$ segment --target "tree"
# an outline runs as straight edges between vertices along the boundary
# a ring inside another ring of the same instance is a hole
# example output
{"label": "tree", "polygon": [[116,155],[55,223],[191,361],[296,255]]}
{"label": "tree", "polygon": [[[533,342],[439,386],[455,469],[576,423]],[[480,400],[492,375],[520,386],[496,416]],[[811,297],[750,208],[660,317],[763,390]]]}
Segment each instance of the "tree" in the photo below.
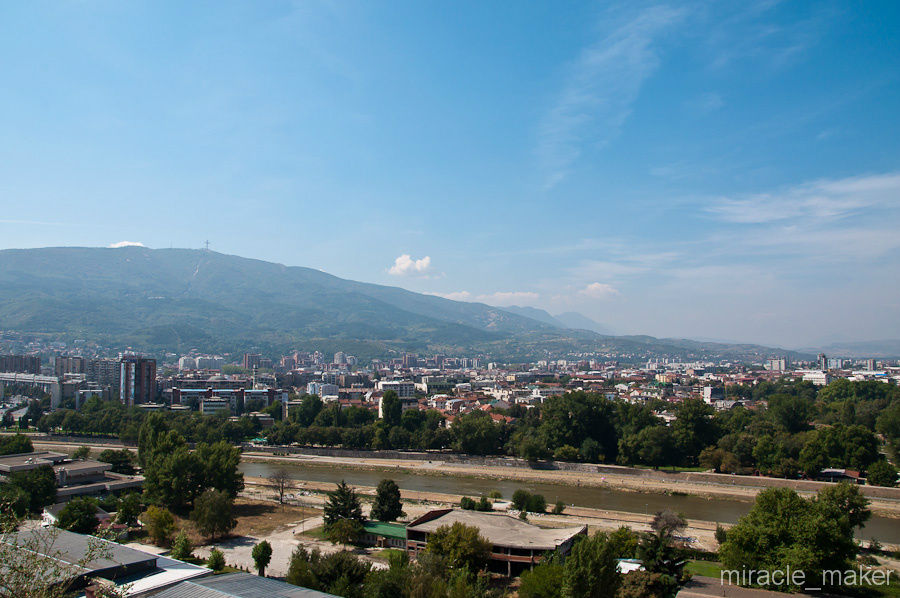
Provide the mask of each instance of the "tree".
{"label": "tree", "polygon": [[106,449],[101,452],[97,458],[98,461],[112,464],[111,472],[128,475],[132,475],[136,472],[133,465],[134,459],[133,453],[127,449],[116,450],[110,449]]}
{"label": "tree", "polygon": [[676,453],[676,447],[672,431],[669,427],[660,425],[642,429],[636,436],[636,454],[641,463],[657,468],[673,462],[673,457]]}
{"label": "tree", "polygon": [[326,536],[332,543],[346,545],[356,542],[364,532],[363,524],[359,521],[354,519],[340,519],[327,527]]}
{"label": "tree", "polygon": [[612,547],[612,551],[616,558],[635,558],[638,550],[640,535],[626,526],[621,526],[614,531],[608,534],[608,539]]}
{"label": "tree", "polygon": [[622,582],[616,594],[616,598],[668,598],[675,595],[678,591],[678,584],[669,577],[658,573],[653,573],[646,571],[634,571],[622,577]]}
{"label": "tree", "polygon": [[381,521],[394,521],[403,515],[400,490],[397,484],[391,479],[383,479],[379,483],[376,489],[376,496],[371,511],[371,518]]}
{"label": "tree", "polygon": [[371,570],[371,565],[348,551],[339,551],[324,556],[317,548],[310,553],[302,546],[298,546],[291,555],[286,581],[292,584],[350,598],[362,598],[363,585]]}
{"label": "tree", "polygon": [[698,399],[684,400],[676,410],[676,419],[672,425],[672,431],[676,446],[689,463],[695,463],[700,452],[703,448],[715,443],[718,439],[719,433],[716,422],[713,418],[714,412],[713,407]]}
{"label": "tree", "polygon": [[812,401],[806,399],[799,396],[778,393],[769,397],[768,404],[768,411],[774,422],[789,433],[796,433],[808,429],[813,407]]}
{"label": "tree", "polygon": [[226,565],[224,553],[214,546],[210,552],[210,554],[207,560],[207,566],[211,569],[216,572],[223,570]]}
{"label": "tree", "polygon": [[665,510],[656,513],[650,525],[651,531],[643,534],[637,549],[637,556],[643,561],[645,569],[651,573],[657,573],[667,577],[672,584],[676,585],[681,581],[685,561],[683,551],[676,546],[676,536],[682,532],[687,525],[684,518],[670,510]]}
{"label": "tree", "polygon": [[382,396],[380,408],[381,416],[388,428],[392,428],[401,424],[402,414],[402,403],[397,393],[392,390],[386,390]]}
{"label": "tree", "polygon": [[527,511],[533,513],[544,513],[546,510],[546,501],[543,495],[539,494],[531,494],[527,502]]}
{"label": "tree", "polygon": [[479,571],[485,567],[490,556],[491,544],[481,536],[477,527],[466,525],[460,522],[456,522],[451,525],[443,525],[428,536],[426,551],[445,559],[449,567],[457,569],[467,569],[472,572]]}
{"label": "tree", "polygon": [[717,523],[714,534],[715,539],[718,545],[723,545],[727,538],[727,529],[723,526]]}
{"label": "tree", "polygon": [[608,534],[597,533],[593,536],[584,538],[576,542],[565,561],[562,579],[563,595],[569,598],[604,598],[614,595],[621,582],[617,567],[613,544],[609,542]]}
{"label": "tree", "polygon": [[196,457],[199,461],[202,471],[202,485],[206,488],[211,488],[226,492],[234,499],[244,488],[244,482],[243,473],[239,472],[240,456],[240,449],[224,441],[220,441],[213,444],[200,443],[197,448]]}
{"label": "tree", "polygon": [[97,517],[97,504],[94,499],[87,497],[77,497],[68,502],[59,513],[56,524],[57,527],[70,531],[83,534],[89,534],[96,530],[99,524]]}
{"label": "tree", "polygon": [[259,576],[265,577],[265,570],[271,560],[272,554],[272,548],[269,542],[264,540],[254,545],[251,554]]}
{"label": "tree", "polygon": [[52,504],[56,501],[57,483],[56,475],[51,466],[46,465],[26,471],[13,473],[8,479],[8,483],[3,485],[12,487],[11,492],[21,491],[20,496],[27,496],[27,510],[31,512],[39,512],[46,506]]}
{"label": "tree", "polygon": [[493,511],[493,505],[489,499],[486,496],[482,495],[479,499],[474,505],[474,509],[481,512],[488,512]]}
{"label": "tree", "polygon": [[185,561],[193,558],[193,545],[183,529],[178,534],[173,542],[170,554],[171,557],[178,560]]}
{"label": "tree", "polygon": [[524,571],[521,576],[521,582],[518,592],[519,598],[562,598],[562,588],[560,581],[564,575],[564,568],[557,558],[551,557],[546,559],[529,571]]}
{"label": "tree", "polygon": [[861,492],[859,486],[847,482],[830,485],[820,490],[813,501],[814,505],[830,510],[838,518],[845,519],[850,528],[862,528],[871,516],[871,512],[868,508],[869,501]]}
{"label": "tree", "polygon": [[561,500],[558,500],[555,504],[553,509],[553,513],[556,514],[563,514],[564,511],[566,507],[565,503]]}
{"label": "tree", "polygon": [[283,468],[278,468],[267,478],[270,486],[275,489],[278,497],[279,504],[284,504],[284,499],[286,492],[294,487],[294,481],[287,469]]}
{"label": "tree", "polygon": [[29,437],[19,433],[9,436],[0,437],[0,455],[29,453],[33,451],[33,446]]}
{"label": "tree", "polygon": [[139,494],[133,492],[120,497],[117,502],[116,509],[116,523],[132,526],[136,525],[139,516],[141,512],[141,499]]}
{"label": "tree", "polygon": [[146,528],[148,534],[153,541],[158,546],[165,546],[169,541],[174,531],[175,523],[173,515],[166,508],[152,505],[141,516],[141,520]]}
{"label": "tree", "polygon": [[146,500],[152,504],[165,505],[177,510],[183,510],[192,503],[203,488],[204,469],[196,453],[192,453],[186,445],[180,444],[171,452],[158,454],[144,466]]}
{"label": "tree", "polygon": [[324,524],[326,529],[341,519],[352,519],[363,523],[363,517],[361,503],[356,491],[342,480],[333,491],[329,492],[324,508]]}
{"label": "tree", "polygon": [[867,484],[888,487],[895,487],[897,483],[898,470],[885,459],[880,459],[871,465],[868,470],[867,480]]}
{"label": "tree", "polygon": [[196,501],[191,517],[201,534],[208,538],[215,538],[227,534],[236,526],[237,522],[233,515],[233,498],[225,491],[209,489],[203,492]]}
{"label": "tree", "polygon": [[719,555],[726,568],[739,570],[772,571],[801,570],[805,572],[805,580],[784,579],[781,584],[772,579],[754,580],[767,589],[803,589],[804,584],[821,587],[823,581],[822,570],[846,570],[856,556],[857,548],[853,538],[854,525],[863,522],[868,517],[865,500],[859,493],[858,487],[846,486],[841,488],[822,490],[816,499],[806,500],[789,488],[771,488],[761,491],[749,513],[728,530],[725,542],[720,546]]}
{"label": "tree", "polygon": [[582,460],[591,463],[595,463],[601,461],[603,457],[601,451],[602,447],[597,441],[589,437],[582,442],[579,452]]}
{"label": "tree", "polygon": [[74,451],[73,455],[73,459],[77,459],[82,460],[89,458],[92,449],[88,446],[80,446]]}
{"label": "tree", "polygon": [[523,489],[517,489],[513,494],[511,501],[513,508],[519,511],[526,511],[528,507],[528,503],[530,498],[530,493]]}

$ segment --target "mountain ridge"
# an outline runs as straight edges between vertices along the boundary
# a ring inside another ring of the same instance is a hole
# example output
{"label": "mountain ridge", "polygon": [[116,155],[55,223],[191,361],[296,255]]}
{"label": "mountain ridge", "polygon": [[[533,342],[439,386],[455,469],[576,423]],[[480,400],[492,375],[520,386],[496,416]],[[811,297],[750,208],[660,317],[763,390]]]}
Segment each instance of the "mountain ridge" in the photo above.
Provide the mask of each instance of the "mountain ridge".
{"label": "mountain ridge", "polygon": [[[638,359],[655,352],[698,357],[717,355],[722,348],[701,342],[689,347],[648,337],[611,337],[586,330],[562,328],[511,311],[479,303],[460,302],[398,288],[348,280],[317,270],[195,249],[55,247],[55,248],[0,250],[0,329],[70,338],[88,338],[114,346],[125,344],[163,350],[183,351],[192,348],[241,351],[253,347],[274,352],[311,344],[328,349],[336,347],[367,357],[407,351],[455,354],[481,354],[508,359],[529,359],[576,353],[606,352]],[[749,344],[739,352],[751,359],[777,350]]]}

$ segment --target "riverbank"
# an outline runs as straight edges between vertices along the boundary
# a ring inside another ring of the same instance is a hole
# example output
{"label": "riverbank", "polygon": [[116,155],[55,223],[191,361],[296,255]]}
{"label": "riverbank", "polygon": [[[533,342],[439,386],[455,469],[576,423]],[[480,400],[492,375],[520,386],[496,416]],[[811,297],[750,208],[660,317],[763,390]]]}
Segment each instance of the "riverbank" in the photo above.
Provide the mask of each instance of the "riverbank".
{"label": "riverbank", "polygon": [[[341,468],[367,471],[396,472],[442,477],[465,477],[489,480],[505,480],[542,483],[589,488],[606,488],[620,491],[671,496],[686,495],[710,499],[727,499],[751,503],[759,492],[769,486],[747,485],[743,476],[722,476],[730,482],[669,480],[641,475],[558,470],[476,465],[435,460],[431,461],[369,458],[351,458],[301,454],[287,455],[275,455],[259,452],[244,452],[242,458],[247,461],[280,462],[311,467]],[[871,511],[881,516],[900,519],[900,500],[869,496]],[[820,483],[773,479],[773,486],[785,486],[784,482],[791,482],[790,486],[803,495],[811,496],[824,485]]]}
{"label": "riverbank", "polygon": [[[500,480],[561,485],[576,488],[595,488],[662,496],[692,496],[707,499],[721,499],[751,503],[759,492],[768,487],[790,487],[805,496],[811,496],[828,484],[812,481],[715,474],[684,474],[610,466],[599,466],[602,471],[532,468],[494,464],[490,465],[437,459],[368,457],[355,453],[351,456],[296,453],[272,455],[273,448],[257,451],[245,449],[241,459],[248,462],[286,463],[310,467],[340,468],[363,471],[396,472],[436,477],[463,477],[487,480]],[[873,514],[900,520],[900,489],[862,486],[861,490],[868,496]],[[85,445],[97,450],[127,448],[135,452],[136,448],[110,442],[94,443],[87,439],[83,444],[31,438],[35,447],[72,452],[76,446]]]}

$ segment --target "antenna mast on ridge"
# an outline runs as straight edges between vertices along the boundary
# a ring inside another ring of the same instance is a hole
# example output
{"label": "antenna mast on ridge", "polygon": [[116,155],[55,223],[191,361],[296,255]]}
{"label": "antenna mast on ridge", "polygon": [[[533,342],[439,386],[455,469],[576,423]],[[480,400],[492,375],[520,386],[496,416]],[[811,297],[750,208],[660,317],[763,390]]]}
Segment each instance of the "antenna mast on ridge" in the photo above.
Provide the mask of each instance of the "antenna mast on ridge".
{"label": "antenna mast on ridge", "polygon": [[206,240],[204,244],[205,245],[205,249],[208,253],[209,250],[209,246],[210,244],[209,240]]}

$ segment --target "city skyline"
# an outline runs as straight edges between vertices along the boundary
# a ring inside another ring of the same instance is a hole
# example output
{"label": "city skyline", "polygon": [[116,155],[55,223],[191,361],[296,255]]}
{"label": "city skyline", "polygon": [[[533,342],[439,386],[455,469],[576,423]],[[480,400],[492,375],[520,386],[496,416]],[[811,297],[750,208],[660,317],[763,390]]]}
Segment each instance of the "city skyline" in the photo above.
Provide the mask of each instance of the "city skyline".
{"label": "city skyline", "polygon": [[522,305],[582,313],[621,334],[736,340],[791,348],[900,337],[900,167],[898,7],[892,4],[759,4],[748,7],[646,3],[617,7],[578,2],[562,13],[549,3],[516,6],[464,4],[445,7],[400,3],[383,6],[327,3],[217,4],[215,11],[167,3],[122,6],[34,4],[4,7],[0,27],[5,76],[0,171],[2,248],[139,243],[152,247],[202,247],[207,238],[215,251],[322,270],[337,276],[497,306]]}

